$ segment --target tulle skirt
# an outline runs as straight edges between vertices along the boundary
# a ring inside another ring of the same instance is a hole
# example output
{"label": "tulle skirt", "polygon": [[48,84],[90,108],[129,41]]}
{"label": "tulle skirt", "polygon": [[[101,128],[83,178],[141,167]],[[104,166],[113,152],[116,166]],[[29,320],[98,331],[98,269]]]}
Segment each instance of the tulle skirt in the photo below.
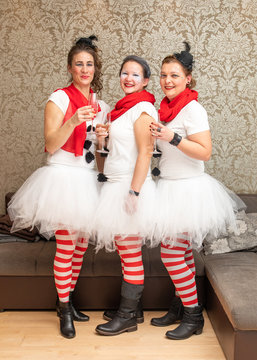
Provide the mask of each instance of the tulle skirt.
{"label": "tulle skirt", "polygon": [[78,236],[85,236],[89,237],[93,232],[92,223],[98,201],[98,190],[97,176],[95,171],[87,168],[57,164],[52,164],[37,169],[25,182],[12,198],[8,207],[8,212],[13,223],[12,231],[16,231],[24,228],[37,227],[40,233],[48,239],[53,236],[56,230],[64,229],[72,232],[76,232]]}
{"label": "tulle skirt", "polygon": [[142,240],[142,245],[146,239],[151,242],[154,228],[154,208],[156,187],[154,182],[151,178],[145,179],[145,181],[141,189],[140,194],[137,200],[137,211],[131,215],[128,214],[125,209],[125,203],[130,187],[131,181],[109,182],[104,183],[101,190],[99,205],[97,208],[94,225],[96,232],[96,251],[104,247],[107,251],[111,251],[115,250],[114,236],[118,235],[125,238],[130,235],[138,235]]}
{"label": "tulle skirt", "polygon": [[215,237],[225,231],[228,226],[237,232],[236,223],[236,213],[239,207],[245,207],[243,202],[233,193],[217,180],[207,174],[204,174],[200,176],[184,179],[168,180],[164,179],[160,179],[157,184],[156,209],[157,209],[155,218],[156,224],[154,235],[156,244],[162,241],[167,244],[173,245],[176,238],[183,233],[187,233],[194,248],[200,250],[202,245],[203,240],[208,233]]}

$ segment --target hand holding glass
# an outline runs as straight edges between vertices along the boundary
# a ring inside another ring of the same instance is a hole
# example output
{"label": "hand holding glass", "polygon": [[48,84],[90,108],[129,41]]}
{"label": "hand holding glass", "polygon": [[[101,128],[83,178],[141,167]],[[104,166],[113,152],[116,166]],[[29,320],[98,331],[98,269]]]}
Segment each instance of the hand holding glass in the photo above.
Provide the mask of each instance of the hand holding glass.
{"label": "hand holding glass", "polygon": [[[106,132],[108,132],[111,124],[111,117],[110,113],[107,113],[106,116],[104,124],[99,125],[100,127],[105,128]],[[109,151],[105,150],[104,145],[105,141],[105,137],[102,142],[102,144],[101,149],[97,150],[97,152],[102,153],[107,153],[108,155]]]}

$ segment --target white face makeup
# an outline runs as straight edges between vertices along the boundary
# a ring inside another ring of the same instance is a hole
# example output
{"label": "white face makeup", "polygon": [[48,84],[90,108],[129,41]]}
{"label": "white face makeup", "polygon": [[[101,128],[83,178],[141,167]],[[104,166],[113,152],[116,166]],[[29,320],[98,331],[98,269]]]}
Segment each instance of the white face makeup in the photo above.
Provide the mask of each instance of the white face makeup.
{"label": "white face makeup", "polygon": [[[134,73],[130,76],[132,76],[135,82],[140,83],[142,80],[142,76],[140,74]],[[128,76],[128,73],[123,71],[120,76],[123,80]]]}
{"label": "white face makeup", "polygon": [[130,94],[144,90],[144,88],[148,83],[149,79],[144,78],[142,66],[138,63],[134,61],[129,61],[124,64],[124,65],[121,72],[120,79],[120,83],[121,87],[125,94],[126,95]]}

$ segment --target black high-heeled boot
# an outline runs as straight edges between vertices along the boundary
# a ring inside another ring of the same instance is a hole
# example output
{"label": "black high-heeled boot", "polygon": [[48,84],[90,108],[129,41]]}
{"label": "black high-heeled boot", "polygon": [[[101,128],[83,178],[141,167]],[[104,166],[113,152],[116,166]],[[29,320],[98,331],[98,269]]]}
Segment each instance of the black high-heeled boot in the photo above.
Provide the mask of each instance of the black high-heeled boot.
{"label": "black high-heeled boot", "polygon": [[[138,324],[140,324],[144,322],[144,316],[142,304],[141,298],[138,302],[137,308],[136,311],[136,320]],[[117,312],[117,310],[106,310],[103,314],[103,318],[108,321],[112,320],[116,314]]]}
{"label": "black high-heeled boot", "polygon": [[143,285],[136,285],[128,283],[123,280],[121,291],[121,300],[119,308],[112,320],[105,324],[98,325],[95,331],[102,335],[111,336],[120,334],[126,332],[136,331],[137,329],[136,311],[138,306],[138,302],[142,294],[143,289]]}
{"label": "black high-heeled boot", "polygon": [[62,336],[69,339],[74,338],[76,334],[73,322],[73,317],[70,304],[69,302],[65,303],[59,301],[58,303],[57,310],[57,315],[59,316],[60,320],[60,331]]}
{"label": "black high-heeled boot", "polygon": [[169,331],[166,332],[166,335],[169,339],[180,340],[186,339],[190,337],[194,334],[199,336],[202,332],[204,324],[204,318],[202,313],[203,309],[201,305],[198,306],[194,307],[184,307],[184,312],[182,320],[180,324],[175,330]]}
{"label": "black high-heeled boot", "polygon": [[152,318],[151,320],[151,324],[155,326],[162,327],[174,324],[175,323],[180,320],[182,320],[184,308],[180,298],[175,296],[172,300],[171,305],[168,312],[163,316],[158,318]]}
{"label": "black high-heeled boot", "polygon": [[88,316],[85,314],[84,314],[75,308],[73,304],[73,292],[70,292],[69,299],[71,307],[72,314],[73,316],[73,320],[76,321],[82,322],[87,321],[89,321],[89,316]]}

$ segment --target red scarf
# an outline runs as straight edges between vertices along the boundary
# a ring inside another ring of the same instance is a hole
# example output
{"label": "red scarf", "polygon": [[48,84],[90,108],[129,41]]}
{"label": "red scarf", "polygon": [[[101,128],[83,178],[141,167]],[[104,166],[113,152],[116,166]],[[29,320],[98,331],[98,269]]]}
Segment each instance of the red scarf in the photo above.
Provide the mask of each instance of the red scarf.
{"label": "red scarf", "polygon": [[199,101],[197,100],[198,96],[198,92],[197,91],[187,88],[183,91],[173,99],[170,101],[166,96],[161,102],[159,112],[160,116],[160,120],[165,122],[169,122],[174,119],[181,110],[184,107],[190,102],[193,100]]}
{"label": "red scarf", "polygon": [[140,92],[137,92],[127,95],[117,102],[114,109],[111,112],[111,121],[113,121],[118,118],[122,115],[127,111],[138,103],[145,101],[149,102],[153,104],[155,103],[155,99],[154,95],[150,93],[145,90],[144,90]]}
{"label": "red scarf", "polygon": [[[86,137],[87,127],[86,122],[76,126],[73,132],[67,141],[62,147],[63,150],[74,153],[75,156],[83,156],[83,148]],[[62,89],[68,96],[70,100],[69,105],[66,112],[63,120],[63,124],[73,116],[78,108],[88,105],[88,99],[72,84],[67,87]],[[98,112],[102,111],[98,104]],[[91,88],[90,90],[91,94],[93,92]]]}

